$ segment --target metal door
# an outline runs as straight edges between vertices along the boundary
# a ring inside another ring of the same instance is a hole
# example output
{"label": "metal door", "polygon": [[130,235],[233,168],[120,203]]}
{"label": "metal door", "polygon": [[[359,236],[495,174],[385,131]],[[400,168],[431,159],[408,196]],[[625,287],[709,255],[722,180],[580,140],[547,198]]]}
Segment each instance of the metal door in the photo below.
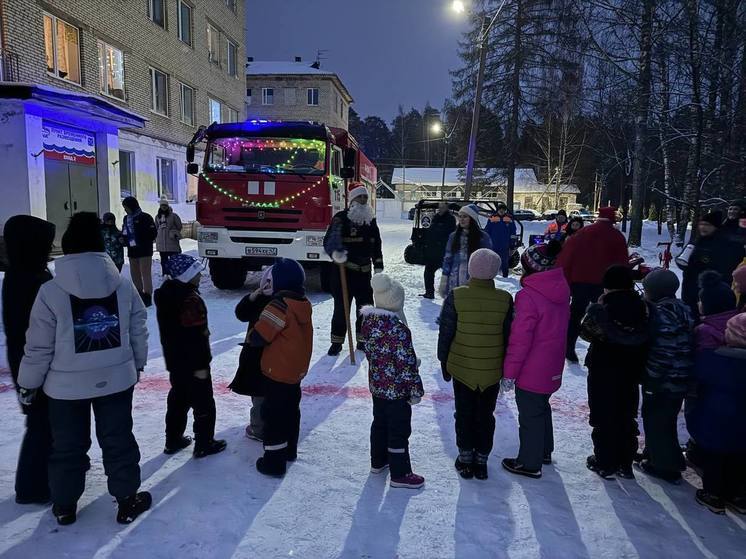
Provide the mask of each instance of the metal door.
{"label": "metal door", "polygon": [[81,211],[90,211],[98,214],[98,195],[96,177],[96,167],[92,165],[82,165],[54,159],[45,159],[45,182],[47,209],[47,220],[56,225],[56,233],[55,244],[59,246],[61,238],[73,213]]}
{"label": "metal door", "polygon": [[68,168],[69,172],[70,195],[72,204],[72,209],[73,213],[84,211],[98,213],[98,194],[96,180],[96,167],[91,165],[85,165],[69,164]]}

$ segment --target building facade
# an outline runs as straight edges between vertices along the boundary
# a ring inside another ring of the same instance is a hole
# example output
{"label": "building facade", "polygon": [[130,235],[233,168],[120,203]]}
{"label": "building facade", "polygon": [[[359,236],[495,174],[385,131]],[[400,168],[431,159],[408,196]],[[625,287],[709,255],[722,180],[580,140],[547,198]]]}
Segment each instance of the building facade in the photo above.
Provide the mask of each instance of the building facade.
{"label": "building facade", "polygon": [[[95,177],[98,201],[89,200],[85,208],[122,214],[118,199],[134,194],[146,209],[153,212],[161,195],[178,204],[189,202],[194,189],[186,172],[185,147],[199,126],[218,121],[238,121],[244,118],[245,0],[2,0],[2,78],[0,104],[15,118],[13,139],[24,145],[16,150],[6,147],[1,160],[29,153],[27,147],[41,146],[44,166],[32,177],[40,156],[28,161],[27,191],[16,207],[43,218],[73,211],[74,197],[48,191],[51,187],[64,189],[60,177],[67,172],[70,192],[75,190],[79,175]],[[108,172],[84,173],[83,165],[99,167],[105,158]],[[49,170],[63,160],[69,169]],[[4,221],[6,211],[0,211],[0,222]],[[64,209],[49,207],[61,202]],[[23,90],[16,87],[22,84],[32,88]],[[24,203],[24,196],[37,203]],[[118,118],[120,112],[129,118]]]}
{"label": "building facade", "polygon": [[349,122],[349,109],[353,99],[337,74],[320,68],[318,63],[304,63],[298,58],[293,62],[266,62],[249,60],[246,71],[246,111],[248,119],[290,120],[313,121],[323,123],[329,126],[347,130]]}

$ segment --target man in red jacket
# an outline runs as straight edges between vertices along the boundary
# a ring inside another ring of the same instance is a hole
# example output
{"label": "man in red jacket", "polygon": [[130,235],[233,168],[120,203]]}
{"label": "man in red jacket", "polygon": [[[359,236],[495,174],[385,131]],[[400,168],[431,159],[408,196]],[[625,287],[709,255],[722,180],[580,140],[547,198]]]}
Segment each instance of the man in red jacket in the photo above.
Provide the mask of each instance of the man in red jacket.
{"label": "man in red jacket", "polygon": [[558,259],[558,265],[562,267],[571,289],[571,313],[568,331],[566,357],[571,363],[579,363],[575,349],[582,319],[589,304],[598,300],[603,292],[602,282],[604,274],[611,265],[628,265],[628,254],[626,240],[623,234],[614,227],[616,219],[616,209],[612,207],[605,207],[599,209],[599,216],[595,223],[582,229],[568,239]]}

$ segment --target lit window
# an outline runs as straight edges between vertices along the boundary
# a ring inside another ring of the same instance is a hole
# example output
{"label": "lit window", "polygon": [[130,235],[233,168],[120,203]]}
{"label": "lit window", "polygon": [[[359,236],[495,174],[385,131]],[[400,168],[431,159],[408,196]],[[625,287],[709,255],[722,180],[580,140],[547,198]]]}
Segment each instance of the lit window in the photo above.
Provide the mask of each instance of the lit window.
{"label": "lit window", "polygon": [[221,103],[214,99],[209,99],[209,110],[210,124],[215,122],[220,123],[221,121]]}
{"label": "lit window", "polygon": [[79,29],[49,14],[44,14],[44,25],[45,51],[47,71],[51,74],[59,78],[79,84],[81,83]]}
{"label": "lit window", "polygon": [[168,116],[168,78],[167,74],[153,68],[150,68],[151,88],[151,110],[156,113],[160,114],[164,116]]}
{"label": "lit window", "polygon": [[227,40],[227,58],[228,72],[229,76],[235,77],[238,76],[238,46],[230,40]]}
{"label": "lit window", "polygon": [[180,86],[181,110],[181,122],[191,126],[194,126],[194,117],[195,95],[194,89],[182,83]]}
{"label": "lit window", "polygon": [[319,106],[319,88],[307,88],[307,104],[310,106]]}
{"label": "lit window", "polygon": [[135,180],[135,154],[132,152],[120,150],[119,153],[119,164],[118,164],[120,176],[120,193],[122,199],[130,196],[136,196]]}
{"label": "lit window", "polygon": [[219,31],[212,25],[208,24],[207,27],[208,60],[216,64],[220,63]]}
{"label": "lit window", "polygon": [[274,105],[274,88],[262,88],[262,105]]}
{"label": "lit window", "polygon": [[175,201],[175,191],[174,187],[175,183],[175,179],[174,175],[175,171],[175,162],[173,159],[157,158],[157,172],[158,194],[160,197],[164,197],[170,201]]}
{"label": "lit window", "polygon": [[155,23],[161,27],[165,29],[166,25],[165,0],[148,0],[148,15],[151,20]]}
{"label": "lit window", "polygon": [[192,44],[192,7],[182,0],[180,0],[178,6],[178,36],[181,41],[191,46]]}
{"label": "lit window", "polygon": [[124,57],[122,51],[102,42],[98,42],[98,47],[100,86],[101,93],[107,95],[123,100],[125,99],[124,82]]}

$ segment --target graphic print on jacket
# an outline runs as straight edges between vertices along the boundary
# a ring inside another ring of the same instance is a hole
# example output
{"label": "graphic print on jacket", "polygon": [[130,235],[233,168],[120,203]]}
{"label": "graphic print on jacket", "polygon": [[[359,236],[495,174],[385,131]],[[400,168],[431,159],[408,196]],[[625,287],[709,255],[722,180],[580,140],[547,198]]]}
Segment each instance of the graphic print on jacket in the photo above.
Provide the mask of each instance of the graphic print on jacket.
{"label": "graphic print on jacket", "polygon": [[121,338],[120,323],[118,313],[118,301],[116,291],[107,297],[96,299],[82,299],[70,294],[70,299],[74,329],[75,350],[76,354],[107,350],[121,347]]}

